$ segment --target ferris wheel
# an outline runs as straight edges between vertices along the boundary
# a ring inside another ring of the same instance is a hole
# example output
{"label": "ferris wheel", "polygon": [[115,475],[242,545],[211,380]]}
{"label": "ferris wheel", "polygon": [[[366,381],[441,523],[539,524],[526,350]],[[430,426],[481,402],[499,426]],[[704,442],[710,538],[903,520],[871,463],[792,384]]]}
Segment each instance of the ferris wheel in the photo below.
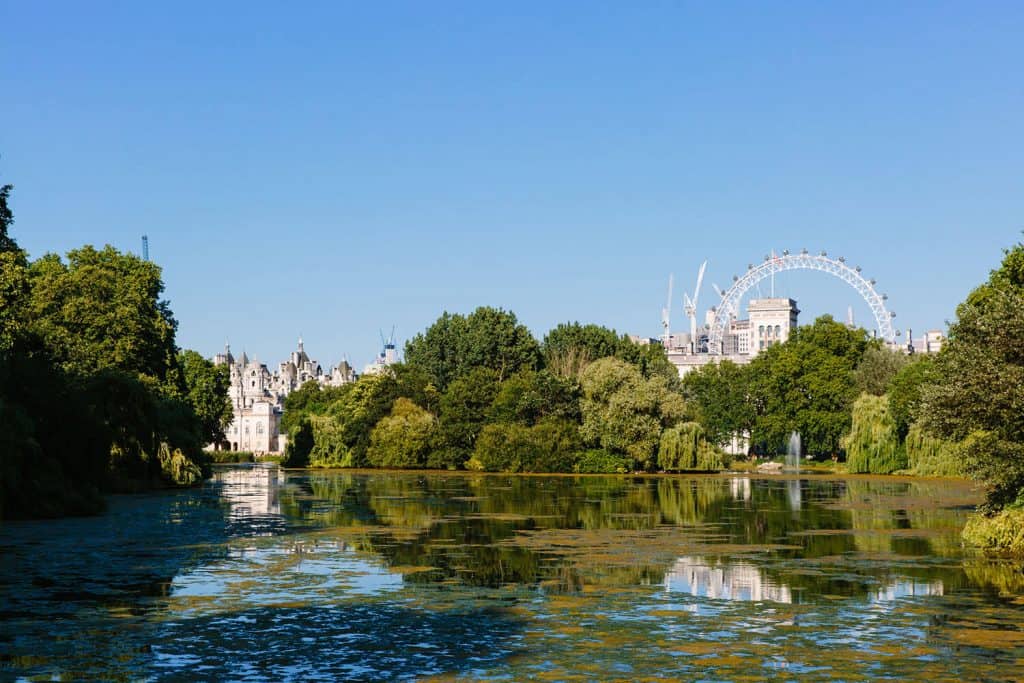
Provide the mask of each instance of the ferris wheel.
{"label": "ferris wheel", "polygon": [[720,303],[712,309],[713,314],[709,329],[707,351],[711,354],[721,354],[724,340],[730,324],[737,317],[741,301],[748,291],[762,281],[782,272],[794,270],[812,270],[827,273],[845,282],[855,289],[868,305],[875,319],[878,336],[891,344],[898,334],[893,325],[895,314],[886,308],[887,295],[876,292],[874,279],[868,279],[861,275],[861,267],[850,267],[843,257],[830,258],[824,250],[818,254],[811,254],[805,249],[797,254],[792,254],[787,250],[778,255],[767,256],[760,264],[749,264],[746,272],[741,276],[734,276],[732,285],[722,293]]}

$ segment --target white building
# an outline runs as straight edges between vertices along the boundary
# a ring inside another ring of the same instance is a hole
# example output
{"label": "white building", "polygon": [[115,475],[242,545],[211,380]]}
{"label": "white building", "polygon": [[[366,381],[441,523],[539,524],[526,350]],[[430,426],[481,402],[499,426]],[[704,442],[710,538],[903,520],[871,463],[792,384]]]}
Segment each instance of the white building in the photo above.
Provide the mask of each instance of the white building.
{"label": "white building", "polygon": [[226,429],[224,443],[209,446],[216,449],[249,452],[256,454],[283,453],[287,437],[279,431],[285,398],[308,381],[316,381],[322,386],[336,386],[355,381],[356,376],[347,361],[343,361],[326,373],[318,362],[309,358],[300,337],[297,350],[272,374],[266,365],[255,360],[250,361],[245,352],[237,362],[226,344],[224,352],[215,356],[213,361],[215,365],[228,365],[230,370],[229,398],[233,409],[233,419]]}
{"label": "white building", "polygon": [[675,365],[681,376],[710,362],[717,362],[726,359],[739,364],[749,363],[757,354],[765,349],[788,340],[798,324],[799,309],[795,300],[787,298],[764,298],[750,300],[748,307],[748,318],[731,321],[723,342],[723,354],[694,353],[694,349],[706,350],[707,336],[703,335],[693,344],[688,334],[670,336],[667,351],[668,358]]}

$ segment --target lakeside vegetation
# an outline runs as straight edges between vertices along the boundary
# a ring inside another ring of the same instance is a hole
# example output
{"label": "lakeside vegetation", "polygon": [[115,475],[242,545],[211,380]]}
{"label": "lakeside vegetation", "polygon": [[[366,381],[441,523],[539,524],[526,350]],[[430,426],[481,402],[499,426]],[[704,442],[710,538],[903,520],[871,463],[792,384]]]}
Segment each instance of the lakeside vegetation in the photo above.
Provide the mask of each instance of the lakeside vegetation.
{"label": "lakeside vegetation", "polygon": [[88,246],[68,252],[65,259],[49,253],[31,262],[10,233],[14,218],[8,203],[12,186],[0,187],[0,516],[5,518],[94,513],[103,508],[103,493],[197,484],[203,477],[201,446],[219,434],[230,415],[227,374],[194,351],[180,352],[175,343],[176,321],[166,301],[160,298],[163,288],[159,266],[108,246],[101,250]]}
{"label": "lakeside vegetation", "polygon": [[[752,453],[771,457],[784,451],[792,431],[800,432],[805,456],[842,463],[849,473],[967,476],[983,482],[987,498],[964,538],[992,552],[1024,554],[1024,382],[1024,244],[1007,250],[999,267],[959,307],[943,350],[935,356],[906,356],[826,316],[796,330],[787,342],[767,348],[744,367],[727,361],[708,365],[680,379],[660,344],[638,344],[608,328],[576,322],[561,324],[538,341],[512,312],[482,306],[468,315],[446,313],[405,345],[405,362],[339,387],[304,386],[287,397],[281,429],[290,439],[282,462],[289,467],[412,468],[507,472],[611,473],[720,470],[731,464],[723,446],[746,437]],[[11,235],[10,185],[0,187],[0,512],[4,517],[79,514],[101,510],[103,493],[197,484],[209,469],[201,445],[220,440],[231,417],[227,369],[175,344],[176,321],[166,301],[159,267],[134,255],[88,246],[31,260]],[[234,453],[220,459],[247,459]]]}

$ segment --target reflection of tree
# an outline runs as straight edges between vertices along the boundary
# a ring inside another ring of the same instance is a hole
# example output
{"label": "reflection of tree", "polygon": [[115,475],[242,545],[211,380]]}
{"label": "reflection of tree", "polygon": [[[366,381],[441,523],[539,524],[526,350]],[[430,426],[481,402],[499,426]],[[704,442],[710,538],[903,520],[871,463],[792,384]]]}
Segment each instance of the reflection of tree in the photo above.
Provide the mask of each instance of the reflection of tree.
{"label": "reflection of tree", "polygon": [[[736,482],[724,477],[611,477],[511,476],[344,472],[289,476],[281,509],[314,525],[325,527],[384,557],[391,566],[430,567],[434,570],[407,574],[406,581],[423,583],[452,578],[469,585],[539,584],[551,590],[572,591],[585,584],[659,583],[680,554],[716,555],[728,563],[758,550],[769,581],[814,594],[864,594],[891,581],[894,570],[879,561],[856,569],[862,579],[851,580],[848,572],[822,571],[820,566],[839,563],[850,553],[947,556],[955,551],[944,535],[917,536],[907,529],[957,528],[956,511],[933,505],[943,485],[900,481],[750,478]],[[938,570],[900,567],[899,572],[928,582]]]}

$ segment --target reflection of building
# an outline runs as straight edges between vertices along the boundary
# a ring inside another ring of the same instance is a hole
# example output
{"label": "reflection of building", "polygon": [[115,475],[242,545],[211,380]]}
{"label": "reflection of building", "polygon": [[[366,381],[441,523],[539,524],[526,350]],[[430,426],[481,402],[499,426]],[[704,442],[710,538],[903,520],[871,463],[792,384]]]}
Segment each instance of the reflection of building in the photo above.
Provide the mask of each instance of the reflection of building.
{"label": "reflection of building", "polygon": [[701,557],[680,557],[664,578],[666,590],[689,593],[695,597],[741,601],[769,601],[785,603],[793,602],[791,591],[787,586],[777,586],[771,583],[755,565],[743,562],[728,564],[718,561],[713,562]]}
{"label": "reflection of building", "polygon": [[223,484],[222,496],[229,504],[230,518],[243,518],[257,516],[280,515],[281,511],[278,496],[278,467],[255,466],[244,468],[233,468],[217,473],[217,481]]}
{"label": "reflection of building", "polygon": [[911,597],[944,596],[944,584],[940,579],[927,582],[908,579],[897,579],[874,591],[872,597],[873,602],[882,602]]}

